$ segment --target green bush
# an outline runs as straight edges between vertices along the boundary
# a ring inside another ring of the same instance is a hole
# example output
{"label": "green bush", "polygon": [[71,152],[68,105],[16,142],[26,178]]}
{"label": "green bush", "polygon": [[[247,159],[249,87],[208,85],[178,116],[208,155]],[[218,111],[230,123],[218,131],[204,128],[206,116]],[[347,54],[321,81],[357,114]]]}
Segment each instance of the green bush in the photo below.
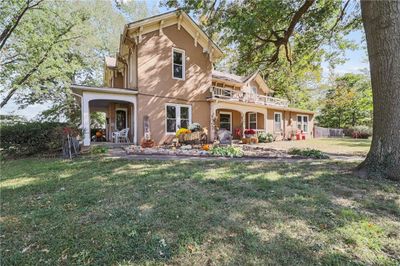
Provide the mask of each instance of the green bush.
{"label": "green bush", "polygon": [[47,122],[25,122],[8,125],[1,125],[0,129],[1,133],[0,135],[1,151],[2,156],[8,157],[11,156],[24,156],[42,153],[54,152],[60,150],[62,146],[64,135],[67,129],[74,137],[77,133],[78,129],[74,127],[67,127],[67,124],[63,123]]}
{"label": "green bush", "polygon": [[91,154],[103,154],[107,153],[108,149],[108,147],[104,146],[93,146],[90,150]]}
{"label": "green bush", "polygon": [[242,157],[244,154],[243,150],[239,147],[227,146],[213,146],[210,150],[211,155],[215,156],[230,157]]}
{"label": "green bush", "polygon": [[305,149],[291,148],[290,150],[289,148],[288,154],[292,155],[296,155],[304,157],[312,158],[317,159],[327,159],[330,157],[319,150],[315,149],[308,149],[310,148]]}
{"label": "green bush", "polygon": [[258,136],[258,142],[261,143],[268,143],[273,142],[274,138],[272,134],[271,133],[261,132]]}
{"label": "green bush", "polygon": [[354,138],[368,139],[372,134],[372,129],[366,126],[356,126],[352,128],[351,129],[352,132],[351,135]]}

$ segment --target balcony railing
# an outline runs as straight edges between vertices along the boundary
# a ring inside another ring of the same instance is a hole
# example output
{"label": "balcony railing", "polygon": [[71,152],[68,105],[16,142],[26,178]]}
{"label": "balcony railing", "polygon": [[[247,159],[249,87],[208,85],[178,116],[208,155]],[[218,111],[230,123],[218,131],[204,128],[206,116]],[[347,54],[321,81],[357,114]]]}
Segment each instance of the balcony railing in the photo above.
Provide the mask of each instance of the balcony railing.
{"label": "balcony railing", "polygon": [[210,87],[211,94],[213,99],[224,99],[226,100],[242,102],[259,104],[264,105],[271,106],[288,107],[288,100],[267,96],[250,93],[245,92],[241,91],[228,89],[214,86]]}

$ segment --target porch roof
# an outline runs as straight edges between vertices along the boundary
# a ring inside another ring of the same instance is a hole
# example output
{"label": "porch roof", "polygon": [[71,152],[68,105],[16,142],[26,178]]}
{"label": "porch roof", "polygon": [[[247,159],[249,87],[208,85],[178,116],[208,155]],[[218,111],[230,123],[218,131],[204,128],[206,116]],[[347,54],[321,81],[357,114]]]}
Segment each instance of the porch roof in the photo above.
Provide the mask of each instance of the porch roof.
{"label": "porch roof", "polygon": [[254,103],[250,103],[244,102],[234,101],[223,99],[208,98],[207,101],[219,103],[227,103],[226,108],[229,109],[229,105],[234,105],[252,107],[259,107],[267,109],[275,110],[280,111],[287,111],[299,113],[310,114],[314,115],[316,113],[313,111],[305,110],[297,108],[291,107],[287,107],[271,105],[267,105]]}
{"label": "porch roof", "polygon": [[73,92],[82,96],[84,91],[91,92],[101,93],[110,94],[116,94],[131,95],[135,95],[138,93],[138,89],[119,88],[103,87],[89,86],[73,84],[70,87]]}

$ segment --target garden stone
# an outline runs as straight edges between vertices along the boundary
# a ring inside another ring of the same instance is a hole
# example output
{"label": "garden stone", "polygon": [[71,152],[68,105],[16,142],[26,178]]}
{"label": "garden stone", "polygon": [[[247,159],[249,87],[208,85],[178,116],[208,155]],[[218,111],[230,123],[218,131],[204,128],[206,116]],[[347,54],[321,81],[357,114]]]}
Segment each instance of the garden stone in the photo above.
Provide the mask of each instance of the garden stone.
{"label": "garden stone", "polygon": [[184,150],[188,150],[192,149],[192,146],[190,145],[185,145],[181,146],[181,149]]}

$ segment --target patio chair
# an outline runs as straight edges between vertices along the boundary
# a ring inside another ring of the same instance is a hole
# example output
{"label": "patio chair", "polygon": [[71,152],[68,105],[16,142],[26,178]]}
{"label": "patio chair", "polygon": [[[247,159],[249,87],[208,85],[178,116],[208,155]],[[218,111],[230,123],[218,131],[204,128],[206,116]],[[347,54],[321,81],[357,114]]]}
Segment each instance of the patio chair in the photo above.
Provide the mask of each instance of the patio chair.
{"label": "patio chair", "polygon": [[119,131],[112,132],[112,139],[115,139],[115,143],[120,143],[120,141],[121,139],[128,143],[130,142],[128,135],[129,131],[129,128],[126,128]]}

